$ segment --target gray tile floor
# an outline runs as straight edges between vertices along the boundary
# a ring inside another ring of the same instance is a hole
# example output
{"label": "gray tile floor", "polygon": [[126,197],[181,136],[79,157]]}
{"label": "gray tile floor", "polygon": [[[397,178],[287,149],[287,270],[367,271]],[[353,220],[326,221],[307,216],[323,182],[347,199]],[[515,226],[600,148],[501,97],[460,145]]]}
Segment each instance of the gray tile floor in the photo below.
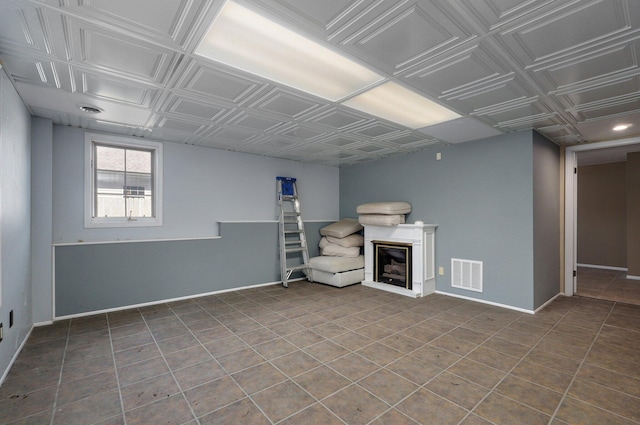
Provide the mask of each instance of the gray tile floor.
{"label": "gray tile floor", "polygon": [[640,281],[626,278],[627,274],[625,271],[621,271],[602,269],[583,267],[577,267],[577,294],[581,296],[622,302],[630,304],[640,305]]}
{"label": "gray tile floor", "polygon": [[0,391],[0,424],[112,425],[163,424],[314,424],[383,425],[428,424],[501,425],[530,424],[640,424],[640,307],[579,297],[559,298],[536,316],[439,295],[416,300],[357,285],[341,289],[299,281],[286,289],[276,285],[66,321],[35,329]]}

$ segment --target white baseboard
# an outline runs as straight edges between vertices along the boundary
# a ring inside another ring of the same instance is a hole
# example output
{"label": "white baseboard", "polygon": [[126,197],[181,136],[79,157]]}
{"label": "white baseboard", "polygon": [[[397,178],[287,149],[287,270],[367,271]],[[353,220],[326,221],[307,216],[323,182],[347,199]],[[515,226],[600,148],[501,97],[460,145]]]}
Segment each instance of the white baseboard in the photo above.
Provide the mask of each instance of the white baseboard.
{"label": "white baseboard", "polygon": [[577,263],[576,266],[580,267],[591,268],[608,270],[621,271],[628,271],[628,268],[602,265],[586,264],[581,263]]}
{"label": "white baseboard", "polygon": [[[165,303],[169,303],[188,299],[199,298],[207,296],[236,291],[280,284],[280,280],[275,282],[271,282],[245,286],[226,289],[204,293],[185,296],[174,298],[160,300],[149,302],[106,309],[92,311],[74,314],[63,316],[55,317],[54,321],[84,317],[99,314],[109,313],[131,309],[145,307]],[[306,280],[306,278],[301,278],[297,279],[291,279],[289,282],[301,280]]]}
{"label": "white baseboard", "polygon": [[476,302],[490,305],[503,308],[517,311],[530,314],[535,314],[535,311],[531,310],[524,309],[517,307],[503,304],[484,300],[465,296],[436,290],[435,293],[439,294],[467,300]]}
{"label": "white baseboard", "polygon": [[0,377],[0,386],[2,386],[10,371],[20,353],[26,344],[33,330],[34,326],[32,325],[22,342],[15,353],[12,357],[6,369]]}
{"label": "white baseboard", "polygon": [[628,275],[627,274],[626,279],[635,280],[640,280],[640,276]]}

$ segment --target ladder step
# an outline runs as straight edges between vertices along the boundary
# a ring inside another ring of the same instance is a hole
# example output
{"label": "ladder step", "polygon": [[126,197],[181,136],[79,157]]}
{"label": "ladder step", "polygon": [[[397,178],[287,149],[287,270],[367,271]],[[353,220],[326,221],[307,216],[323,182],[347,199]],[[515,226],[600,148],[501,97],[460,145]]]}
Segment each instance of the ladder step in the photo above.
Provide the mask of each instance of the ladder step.
{"label": "ladder step", "polygon": [[301,265],[289,267],[288,266],[287,271],[295,271],[304,270],[309,268],[311,267],[307,264],[303,264]]}
{"label": "ladder step", "polygon": [[303,232],[304,231],[300,229],[296,229],[294,230],[285,230],[285,234],[299,234]]}
{"label": "ladder step", "polygon": [[306,247],[301,247],[297,248],[293,248],[285,249],[285,252],[288,253],[301,252],[306,251]]}

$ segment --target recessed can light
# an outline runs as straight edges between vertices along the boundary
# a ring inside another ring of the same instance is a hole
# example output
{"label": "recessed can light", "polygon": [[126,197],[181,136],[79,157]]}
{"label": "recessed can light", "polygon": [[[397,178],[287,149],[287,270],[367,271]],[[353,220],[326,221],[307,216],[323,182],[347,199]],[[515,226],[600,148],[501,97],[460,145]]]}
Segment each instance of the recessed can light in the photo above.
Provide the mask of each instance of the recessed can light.
{"label": "recessed can light", "polygon": [[631,126],[624,124],[620,125],[618,125],[614,127],[613,128],[614,131],[622,131],[627,129]]}
{"label": "recessed can light", "polygon": [[103,110],[97,107],[86,105],[82,105],[78,107],[80,108],[79,109],[84,112],[96,114],[103,112]]}

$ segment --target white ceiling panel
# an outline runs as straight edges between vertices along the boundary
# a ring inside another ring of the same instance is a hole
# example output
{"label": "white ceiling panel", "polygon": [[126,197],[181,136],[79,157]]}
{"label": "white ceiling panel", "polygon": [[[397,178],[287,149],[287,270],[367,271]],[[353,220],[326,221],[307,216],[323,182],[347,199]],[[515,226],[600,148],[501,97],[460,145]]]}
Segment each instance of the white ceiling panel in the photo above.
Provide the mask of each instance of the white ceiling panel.
{"label": "white ceiling panel", "polygon": [[[45,117],[59,124],[124,134],[336,166],[352,164],[452,143],[469,142],[485,136],[535,128],[560,146],[634,136],[640,129],[640,0],[235,0],[361,64],[383,77],[382,82],[398,83],[457,112],[461,119],[416,131],[217,62],[195,55],[195,51],[225,0],[0,0],[0,63],[33,115]],[[624,121],[632,127],[621,134],[613,132],[611,127]],[[104,112],[94,114],[80,111],[82,105],[95,106]]]}
{"label": "white ceiling panel", "polygon": [[474,35],[457,22],[441,8],[441,3],[427,0],[412,2],[380,2],[376,9],[381,9],[378,17],[363,28],[352,28],[357,30],[341,41],[342,44],[351,48],[363,57],[369,58],[393,73],[397,73],[411,66],[451,49],[472,38]]}

